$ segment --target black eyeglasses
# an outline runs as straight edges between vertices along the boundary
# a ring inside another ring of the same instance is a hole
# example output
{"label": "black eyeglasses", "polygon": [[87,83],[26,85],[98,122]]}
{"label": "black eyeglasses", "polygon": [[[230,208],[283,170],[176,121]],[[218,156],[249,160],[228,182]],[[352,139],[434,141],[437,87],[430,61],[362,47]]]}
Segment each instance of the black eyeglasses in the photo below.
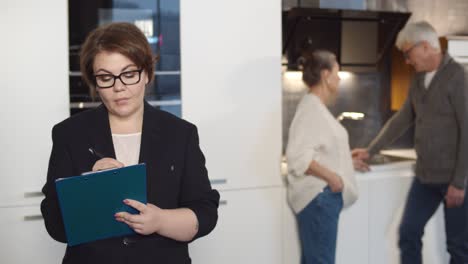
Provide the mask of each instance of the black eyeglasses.
{"label": "black eyeglasses", "polygon": [[126,71],[121,73],[117,76],[112,74],[102,74],[94,75],[95,79],[96,86],[102,89],[113,87],[117,78],[118,79],[124,84],[127,85],[131,85],[135,84],[139,82],[141,77],[141,73],[144,69],[138,69],[140,70],[136,70]]}
{"label": "black eyeglasses", "polygon": [[405,60],[409,60],[409,57],[410,53],[413,49],[421,44],[422,44],[422,42],[418,42],[412,46],[407,50],[403,52],[403,57],[404,55]]}

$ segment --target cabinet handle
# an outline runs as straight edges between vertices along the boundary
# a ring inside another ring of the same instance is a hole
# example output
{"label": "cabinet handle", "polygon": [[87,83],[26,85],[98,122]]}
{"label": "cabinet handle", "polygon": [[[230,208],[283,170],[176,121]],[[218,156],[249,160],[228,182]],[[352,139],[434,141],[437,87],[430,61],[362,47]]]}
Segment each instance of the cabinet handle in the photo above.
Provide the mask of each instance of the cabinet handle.
{"label": "cabinet handle", "polygon": [[42,215],[38,214],[39,215],[30,215],[24,216],[24,221],[34,221],[41,220],[43,219]]}
{"label": "cabinet handle", "polygon": [[45,195],[41,192],[39,191],[34,191],[30,192],[26,192],[24,193],[24,197],[26,198],[41,197]]}
{"label": "cabinet handle", "polygon": [[212,185],[221,184],[226,184],[227,182],[227,180],[225,179],[211,179],[210,182]]}
{"label": "cabinet handle", "polygon": [[227,205],[227,200],[220,200],[219,203],[220,206],[224,206]]}

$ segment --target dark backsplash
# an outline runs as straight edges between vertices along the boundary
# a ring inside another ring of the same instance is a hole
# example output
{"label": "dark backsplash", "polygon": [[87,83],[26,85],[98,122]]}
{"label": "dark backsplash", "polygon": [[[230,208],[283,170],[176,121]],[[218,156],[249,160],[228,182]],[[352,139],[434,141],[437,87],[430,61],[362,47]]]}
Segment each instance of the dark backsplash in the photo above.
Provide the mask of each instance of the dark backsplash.
{"label": "dark backsplash", "polygon": [[[364,113],[365,117],[361,120],[343,119],[341,122],[347,130],[349,134],[350,148],[362,147],[366,147],[378,133],[384,124],[392,114],[389,109],[389,87],[384,87],[387,82],[384,78],[388,77],[378,72],[371,72],[369,73],[350,73],[347,78],[342,78],[339,88],[339,95],[335,104],[329,108],[332,113],[335,117],[339,116],[342,112],[357,112]],[[290,124],[294,116],[298,102],[306,92],[306,88],[300,79],[295,78],[291,79],[285,74],[283,78],[283,151],[286,146]],[[408,148],[412,146],[412,129],[409,129],[403,136],[386,148]]]}
{"label": "dark backsplash", "polygon": [[352,148],[357,147],[362,147],[367,146],[376,135],[382,126],[382,114],[380,106],[381,100],[381,80],[379,73],[350,73],[349,77],[342,80],[340,84],[338,97],[335,105],[328,107],[334,116],[338,116],[343,112],[357,112],[362,113],[366,116],[361,120],[343,119],[341,122],[347,130],[349,134],[350,145]]}

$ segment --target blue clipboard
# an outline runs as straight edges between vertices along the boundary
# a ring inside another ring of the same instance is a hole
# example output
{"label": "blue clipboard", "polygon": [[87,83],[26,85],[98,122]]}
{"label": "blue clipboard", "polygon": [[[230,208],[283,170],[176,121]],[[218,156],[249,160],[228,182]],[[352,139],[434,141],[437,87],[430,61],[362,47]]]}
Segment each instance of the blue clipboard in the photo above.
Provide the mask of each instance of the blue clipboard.
{"label": "blue clipboard", "polygon": [[120,168],[88,173],[83,175],[57,179],[55,182],[58,198],[66,233],[68,245],[71,246],[102,239],[132,234],[136,233],[124,223],[119,222],[115,220],[114,214],[118,212],[125,211],[134,214],[139,212],[135,209],[123,203],[123,200],[129,198],[147,204],[146,183],[146,164],[139,164]]}

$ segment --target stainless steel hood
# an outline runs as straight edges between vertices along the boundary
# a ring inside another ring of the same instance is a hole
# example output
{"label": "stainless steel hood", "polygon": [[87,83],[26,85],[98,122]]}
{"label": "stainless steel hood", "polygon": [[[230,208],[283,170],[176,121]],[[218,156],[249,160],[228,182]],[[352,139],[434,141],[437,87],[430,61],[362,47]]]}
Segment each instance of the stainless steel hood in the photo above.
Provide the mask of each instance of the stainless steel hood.
{"label": "stainless steel hood", "polygon": [[305,53],[318,49],[326,49],[335,53],[343,69],[353,71],[372,71],[377,69],[379,64],[394,44],[396,35],[408,20],[410,13],[404,12],[396,12],[361,10],[324,9],[318,8],[306,8],[298,7],[283,12],[283,54],[286,58],[288,69],[297,69],[297,59]]}

